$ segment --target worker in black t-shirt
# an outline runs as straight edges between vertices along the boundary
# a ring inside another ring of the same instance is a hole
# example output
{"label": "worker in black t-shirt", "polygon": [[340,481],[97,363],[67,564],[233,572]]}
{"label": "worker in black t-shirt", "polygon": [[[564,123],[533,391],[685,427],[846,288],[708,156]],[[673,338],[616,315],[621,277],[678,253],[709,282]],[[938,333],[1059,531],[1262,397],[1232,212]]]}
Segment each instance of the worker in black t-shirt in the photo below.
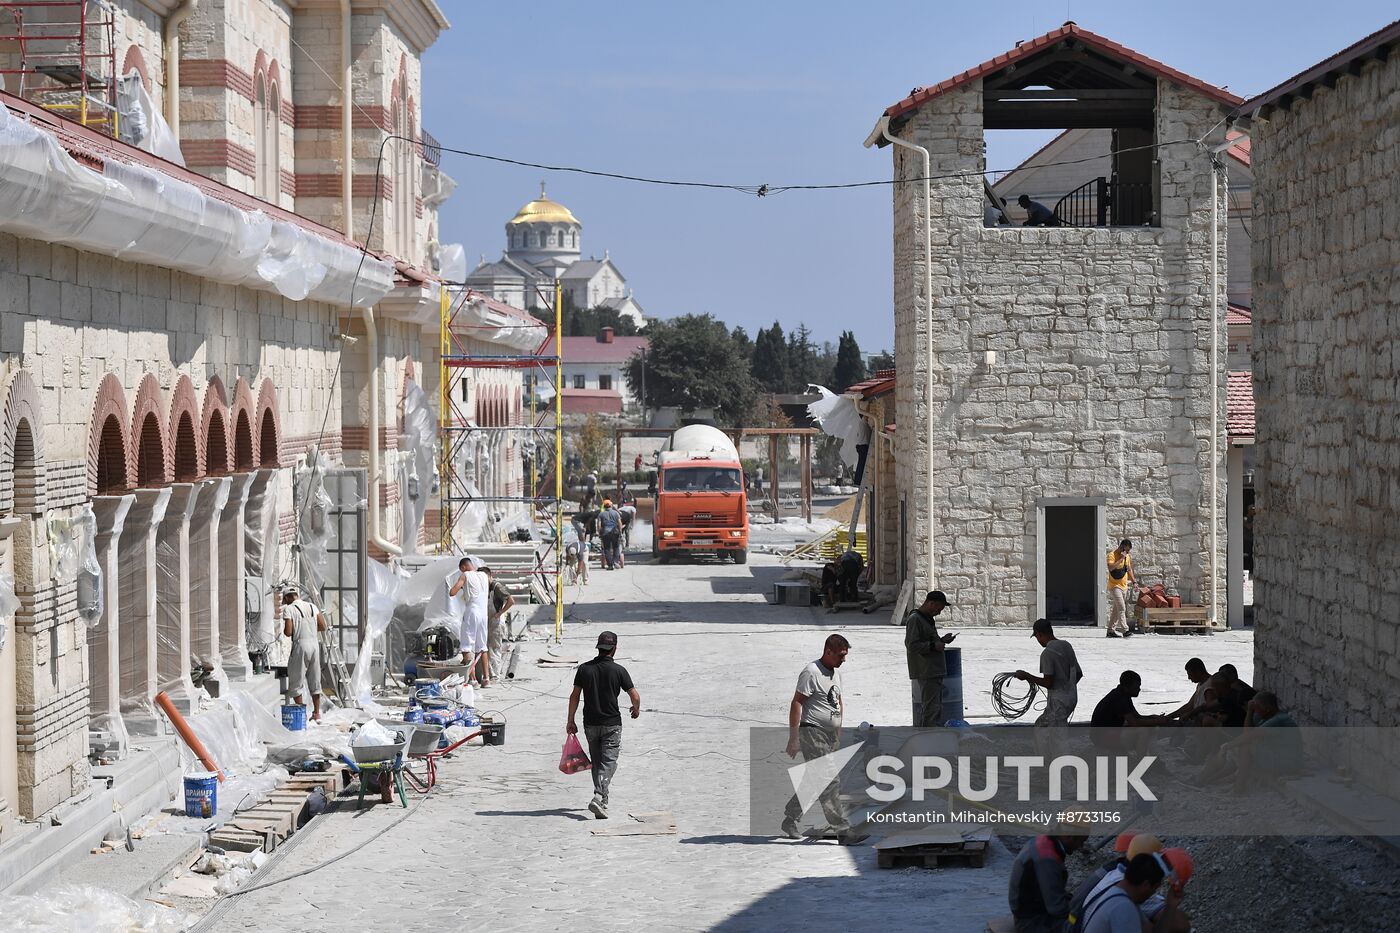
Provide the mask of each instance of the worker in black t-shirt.
{"label": "worker in black t-shirt", "polygon": [[598,656],[577,668],[568,708],[567,733],[577,734],[576,714],[581,696],[584,708],[584,729],[591,761],[595,793],[589,804],[589,810],[599,819],[607,819],[610,782],[616,770],[621,747],[622,721],[617,700],[619,693],[626,691],[631,701],[630,714],[633,719],[638,718],[641,710],[640,697],[626,669],[613,660],[617,644],[617,635],[610,631],[600,632],[597,643]]}
{"label": "worker in black t-shirt", "polygon": [[1096,747],[1116,751],[1127,751],[1140,749],[1150,738],[1150,733],[1133,727],[1156,725],[1165,721],[1165,716],[1140,716],[1132,700],[1141,693],[1141,676],[1135,671],[1128,670],[1120,673],[1119,684],[1101,699],[1094,709],[1091,720],[1091,738]]}

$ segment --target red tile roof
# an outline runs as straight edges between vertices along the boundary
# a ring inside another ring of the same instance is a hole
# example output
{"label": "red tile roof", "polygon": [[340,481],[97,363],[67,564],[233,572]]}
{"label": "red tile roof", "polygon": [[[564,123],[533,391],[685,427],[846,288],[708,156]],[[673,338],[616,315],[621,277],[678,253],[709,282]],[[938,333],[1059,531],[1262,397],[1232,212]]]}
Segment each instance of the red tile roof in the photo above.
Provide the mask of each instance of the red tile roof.
{"label": "red tile roof", "polygon": [[871,398],[894,390],[896,371],[892,369],[878,370],[872,377],[846,388],[843,394],[857,394],[864,398]]}
{"label": "red tile roof", "polygon": [[1251,138],[1235,131],[1227,131],[1226,140],[1233,140],[1234,144],[1225,152],[1247,167],[1251,166]]}
{"label": "red tile roof", "polygon": [[622,399],[620,393],[615,390],[581,389],[564,388],[562,395],[562,406],[564,414],[622,414]]}
{"label": "red tile roof", "polygon": [[1252,325],[1252,309],[1245,306],[1233,303],[1229,303],[1227,307],[1227,314],[1226,316],[1227,326],[1242,325]]}
{"label": "red tile roof", "polygon": [[1229,371],[1227,375],[1227,433],[1230,438],[1254,438],[1256,429],[1255,406],[1252,385],[1252,373],[1248,371]]}
{"label": "red tile roof", "polygon": [[1035,39],[1024,42],[1011,50],[933,86],[917,89],[909,96],[886,109],[884,114],[892,118],[909,113],[931,99],[1072,38],[1076,39],[1104,54],[1130,63],[1161,78],[1189,87],[1205,96],[1226,104],[1239,105],[1243,99],[1227,91],[1172,68],[1163,63],[1082,28],[1073,23],[1067,24]]}
{"label": "red tile roof", "polygon": [[[563,338],[562,357],[564,364],[583,363],[623,364],[639,351],[649,347],[648,338],[637,336],[616,336],[611,343],[600,342],[596,337],[567,337]],[[552,345],[548,351],[553,352]]]}
{"label": "red tile roof", "polygon": [[1388,47],[1400,42],[1400,19],[1385,26],[1332,56],[1242,104],[1238,110],[1245,114],[1257,114],[1264,109],[1287,105],[1292,99],[1309,97],[1315,84],[1328,82],[1331,77],[1345,71],[1354,64],[1375,57],[1385,57]]}

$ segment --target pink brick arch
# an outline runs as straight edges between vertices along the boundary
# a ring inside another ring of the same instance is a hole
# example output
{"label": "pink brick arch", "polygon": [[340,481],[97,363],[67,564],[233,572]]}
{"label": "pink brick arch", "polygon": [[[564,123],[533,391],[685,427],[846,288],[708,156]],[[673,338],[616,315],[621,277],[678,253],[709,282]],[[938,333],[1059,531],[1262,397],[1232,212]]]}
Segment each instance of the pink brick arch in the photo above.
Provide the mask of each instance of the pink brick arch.
{"label": "pink brick arch", "polygon": [[146,63],[140,48],[135,45],[130,45],[126,51],[120,71],[121,76],[127,75],[134,68],[140,75],[147,91],[151,90],[152,86]]}
{"label": "pink brick arch", "polygon": [[232,472],[233,468],[229,405],[226,391],[219,376],[212,376],[207,384],[204,395],[200,421],[200,433],[204,457],[203,476],[222,476]]}
{"label": "pink brick arch", "polygon": [[280,414],[278,406],[276,390],[270,378],[265,378],[261,381],[258,395],[256,428],[257,432],[257,461],[260,466],[273,468],[281,466],[281,441]]}
{"label": "pink brick arch", "polygon": [[195,389],[192,381],[188,375],[182,374],[178,377],[172,396],[167,432],[172,447],[173,475],[174,482],[187,483],[199,480],[205,476],[205,455],[201,416]]}
{"label": "pink brick arch", "polygon": [[232,442],[233,468],[235,472],[244,472],[254,469],[258,464],[258,444],[256,409],[250,386],[245,378],[240,377],[235,384],[233,402],[230,414],[230,435]]}
{"label": "pink brick arch", "polygon": [[167,431],[168,411],[159,382],[153,373],[147,373],[139,384],[132,414],[130,437],[134,449],[130,460],[135,468],[135,485],[145,488],[162,486],[170,483],[173,470],[173,454]]}
{"label": "pink brick arch", "polygon": [[[28,371],[21,369],[12,375],[3,390],[3,432],[0,436],[0,513],[10,513],[16,509],[18,498],[27,500],[17,504],[26,508],[35,508],[46,500],[46,476],[44,454],[42,407],[36,386]],[[16,470],[32,470],[32,491],[23,497],[15,497],[14,481]]]}
{"label": "pink brick arch", "polygon": [[121,382],[114,374],[107,373],[98,386],[91,422],[88,457],[88,495],[107,495],[120,493],[132,488],[135,472],[128,427],[128,411]]}

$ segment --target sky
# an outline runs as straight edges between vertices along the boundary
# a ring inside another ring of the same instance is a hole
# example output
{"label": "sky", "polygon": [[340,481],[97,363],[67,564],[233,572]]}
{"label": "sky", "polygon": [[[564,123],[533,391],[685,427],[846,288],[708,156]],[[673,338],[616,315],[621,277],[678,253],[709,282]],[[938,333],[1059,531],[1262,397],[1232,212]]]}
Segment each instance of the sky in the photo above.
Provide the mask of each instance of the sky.
{"label": "sky", "polygon": [[[1005,0],[994,5],[934,1],[871,3],[712,0],[704,4],[615,0],[599,4],[549,0],[514,4],[437,0],[453,26],[423,58],[423,128],[449,147],[515,159],[650,177],[752,186],[851,182],[891,178],[890,151],[862,148],[883,109],[919,86],[934,84],[1073,19],[1080,26],[1246,97],[1273,86],[1393,20],[1394,1],[1344,0],[1321,5],[1293,0],[1155,3],[1077,0]],[[786,331],[805,322],[818,341],[832,341],[849,328],[867,353],[892,347],[892,194],[887,186],[828,192],[789,192],[762,198],[731,191],[655,186],[512,166],[444,153],[442,166],[460,185],[442,211],[440,240],[465,244],[469,267],[481,256],[500,258],[506,222],[548,182],[548,193],[581,220],[583,256],[610,254],[649,317],[708,312],[750,334],[778,320]],[[989,170],[1010,168],[1042,141],[1030,133],[1023,143],[1002,143],[989,152]]]}

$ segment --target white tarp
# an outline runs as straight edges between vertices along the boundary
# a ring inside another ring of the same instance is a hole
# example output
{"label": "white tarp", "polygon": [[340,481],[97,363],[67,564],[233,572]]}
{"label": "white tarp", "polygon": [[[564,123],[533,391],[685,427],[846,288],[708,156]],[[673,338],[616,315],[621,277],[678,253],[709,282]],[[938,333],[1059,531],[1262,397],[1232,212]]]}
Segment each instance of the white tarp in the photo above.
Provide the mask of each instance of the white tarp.
{"label": "white tarp", "polygon": [[246,211],[204,194],[199,188],[164,173],[107,157],[101,174],[74,161],[49,132],[15,115],[0,104],[0,230],[40,241],[66,244],[128,260],[177,269],[217,281],[272,291],[294,300],[314,299],[342,306],[371,307],[393,289],[394,265],[259,211]]}
{"label": "white tarp", "polygon": [[821,398],[807,406],[809,414],[820,426],[823,432],[842,441],[841,456],[847,466],[855,467],[858,460],[857,446],[870,443],[871,429],[856,409],[855,400],[847,396],[838,396],[823,387],[814,385],[809,387],[820,394]]}

